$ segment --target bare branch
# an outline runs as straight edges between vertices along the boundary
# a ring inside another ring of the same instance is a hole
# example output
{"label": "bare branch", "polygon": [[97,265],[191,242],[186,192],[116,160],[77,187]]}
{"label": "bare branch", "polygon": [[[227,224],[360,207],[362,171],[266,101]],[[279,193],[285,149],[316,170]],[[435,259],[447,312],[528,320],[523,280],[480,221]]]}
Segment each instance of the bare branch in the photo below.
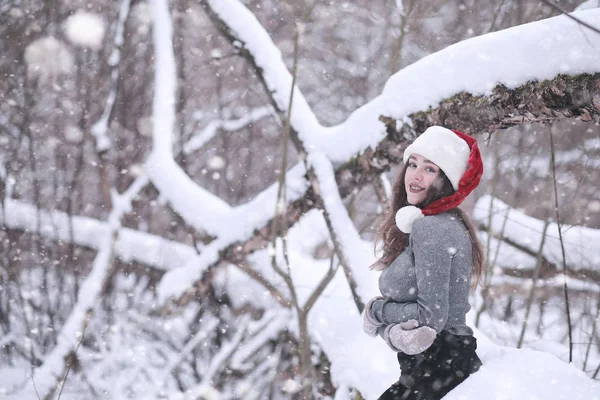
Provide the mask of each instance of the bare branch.
{"label": "bare branch", "polygon": [[[288,308],[292,306],[291,300],[286,298],[275,286],[254,269],[249,266],[246,262],[240,262],[235,264],[238,268],[244,272],[257,282],[267,289],[271,294],[276,301],[284,307]],[[284,272],[280,270],[280,276]]]}
{"label": "bare branch", "polygon": [[559,5],[549,0],[542,0],[542,2],[548,5],[579,24],[599,34],[600,34],[600,29],[599,29],[572,15],[569,12]]}
{"label": "bare branch", "polygon": [[569,342],[569,362],[572,362],[573,352],[573,346],[572,327],[570,307],[567,283],[567,270],[565,250],[562,233],[562,229],[559,209],[557,183],[555,161],[555,151],[552,131],[550,131],[551,161],[553,183],[555,203],[556,221],[561,249],[562,261],[562,265],[564,277],[564,294],[567,318],[567,322]]}
{"label": "bare branch", "polygon": [[530,290],[529,296],[527,300],[525,314],[521,331],[517,344],[517,348],[520,348],[523,342],[530,312],[536,287],[543,256],[542,255],[546,237],[546,233],[549,225],[549,221],[545,220],[544,227],[542,237],[537,255],[536,264],[533,275],[532,280],[532,284]]}
{"label": "bare branch", "polygon": [[334,268],[334,264],[335,252],[331,257],[330,261],[330,265],[327,273],[323,277],[317,286],[313,291],[302,308],[306,314],[311,310],[314,304],[323,292],[334,277],[339,267],[338,263]]}

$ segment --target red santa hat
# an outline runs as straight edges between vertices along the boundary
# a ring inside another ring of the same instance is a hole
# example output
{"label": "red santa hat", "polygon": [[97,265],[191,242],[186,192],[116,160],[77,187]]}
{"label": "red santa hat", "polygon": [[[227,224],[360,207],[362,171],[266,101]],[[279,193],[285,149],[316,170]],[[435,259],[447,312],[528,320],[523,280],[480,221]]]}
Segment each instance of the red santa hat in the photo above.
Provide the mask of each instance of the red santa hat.
{"label": "red santa hat", "polygon": [[456,130],[451,130],[438,126],[432,126],[417,138],[404,152],[403,161],[407,162],[411,154],[419,154],[436,164],[448,178],[455,190],[453,194],[437,200],[421,209],[415,206],[406,206],[399,209],[396,214],[396,224],[403,233],[410,233],[414,221],[426,215],[432,215],[444,212],[458,206],[478,185],[483,174],[483,165],[476,139]]}

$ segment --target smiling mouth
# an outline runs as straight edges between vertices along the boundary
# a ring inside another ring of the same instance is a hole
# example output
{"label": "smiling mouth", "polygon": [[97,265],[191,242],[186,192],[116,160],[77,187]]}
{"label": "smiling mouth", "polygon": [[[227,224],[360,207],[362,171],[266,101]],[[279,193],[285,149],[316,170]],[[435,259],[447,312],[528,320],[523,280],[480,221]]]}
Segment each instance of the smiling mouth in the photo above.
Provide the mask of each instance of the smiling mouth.
{"label": "smiling mouth", "polygon": [[409,185],[410,192],[414,193],[418,193],[424,191],[425,189],[419,186],[411,184],[412,185]]}

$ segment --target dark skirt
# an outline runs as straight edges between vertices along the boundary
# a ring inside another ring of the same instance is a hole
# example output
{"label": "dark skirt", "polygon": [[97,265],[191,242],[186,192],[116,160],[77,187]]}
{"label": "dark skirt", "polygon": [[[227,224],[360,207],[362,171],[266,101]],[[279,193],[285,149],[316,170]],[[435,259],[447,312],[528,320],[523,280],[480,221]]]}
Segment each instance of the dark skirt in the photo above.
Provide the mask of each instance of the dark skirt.
{"label": "dark skirt", "polygon": [[474,336],[456,335],[452,334],[447,331],[442,331],[437,336],[432,345],[425,352],[415,355],[407,355],[401,352],[397,355],[401,371],[399,381],[395,383],[380,396],[378,400],[439,400],[462,382],[471,374],[477,371],[482,364],[476,353],[477,344]]}

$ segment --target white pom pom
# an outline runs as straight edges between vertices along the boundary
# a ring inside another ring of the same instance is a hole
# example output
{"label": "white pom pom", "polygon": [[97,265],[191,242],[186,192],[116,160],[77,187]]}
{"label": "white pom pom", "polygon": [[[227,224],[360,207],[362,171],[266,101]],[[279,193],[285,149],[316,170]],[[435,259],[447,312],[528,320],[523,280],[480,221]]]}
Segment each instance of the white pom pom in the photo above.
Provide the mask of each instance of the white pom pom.
{"label": "white pom pom", "polygon": [[399,209],[396,214],[395,219],[397,227],[404,233],[411,233],[412,229],[413,222],[418,219],[424,217],[424,216],[420,209],[414,206],[406,206]]}

